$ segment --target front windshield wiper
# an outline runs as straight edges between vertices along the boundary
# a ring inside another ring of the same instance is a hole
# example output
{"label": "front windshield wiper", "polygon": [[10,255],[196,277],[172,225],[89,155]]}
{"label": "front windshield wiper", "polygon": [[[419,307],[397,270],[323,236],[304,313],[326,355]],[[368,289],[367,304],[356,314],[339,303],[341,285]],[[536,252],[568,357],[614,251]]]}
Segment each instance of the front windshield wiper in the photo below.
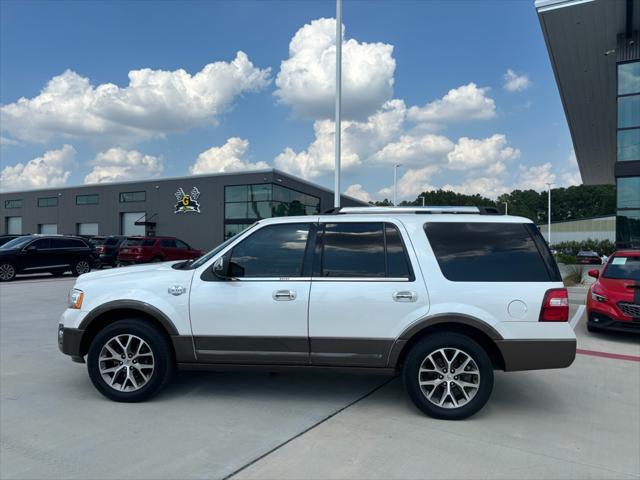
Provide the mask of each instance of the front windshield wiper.
{"label": "front windshield wiper", "polygon": [[193,263],[195,259],[190,259],[174,264],[172,267],[175,269],[183,270],[185,269]]}

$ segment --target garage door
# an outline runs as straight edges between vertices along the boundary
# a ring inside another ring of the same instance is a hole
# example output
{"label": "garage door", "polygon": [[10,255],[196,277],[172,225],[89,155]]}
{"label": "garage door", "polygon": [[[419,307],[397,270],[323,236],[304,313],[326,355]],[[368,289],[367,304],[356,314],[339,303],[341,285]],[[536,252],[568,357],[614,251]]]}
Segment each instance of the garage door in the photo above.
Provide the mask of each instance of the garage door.
{"label": "garage door", "polygon": [[145,212],[122,212],[121,215],[121,234],[127,236],[138,236],[136,235],[145,236],[145,225],[135,225],[136,221],[145,221]]}
{"label": "garage door", "polygon": [[93,236],[98,235],[98,223],[77,223],[77,234],[82,235]]}
{"label": "garage door", "polygon": [[57,234],[57,224],[39,224],[38,229],[38,233],[43,234]]}
{"label": "garage door", "polygon": [[7,224],[6,226],[7,234],[17,235],[22,234],[22,217],[16,217],[7,217]]}

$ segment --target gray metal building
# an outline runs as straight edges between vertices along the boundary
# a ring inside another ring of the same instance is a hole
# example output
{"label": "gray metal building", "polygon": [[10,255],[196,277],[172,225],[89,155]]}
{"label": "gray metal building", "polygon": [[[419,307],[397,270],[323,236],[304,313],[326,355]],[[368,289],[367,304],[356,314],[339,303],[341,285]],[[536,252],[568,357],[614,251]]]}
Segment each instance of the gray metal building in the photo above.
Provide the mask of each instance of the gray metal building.
{"label": "gray metal building", "polygon": [[[196,248],[209,249],[261,218],[277,216],[315,214],[334,207],[332,191],[274,169],[247,172],[214,174],[118,183],[100,184],[5,193],[0,194],[0,234],[55,233],[94,235],[141,235],[176,236]],[[355,206],[365,204],[355,199],[342,196],[342,206]]]}

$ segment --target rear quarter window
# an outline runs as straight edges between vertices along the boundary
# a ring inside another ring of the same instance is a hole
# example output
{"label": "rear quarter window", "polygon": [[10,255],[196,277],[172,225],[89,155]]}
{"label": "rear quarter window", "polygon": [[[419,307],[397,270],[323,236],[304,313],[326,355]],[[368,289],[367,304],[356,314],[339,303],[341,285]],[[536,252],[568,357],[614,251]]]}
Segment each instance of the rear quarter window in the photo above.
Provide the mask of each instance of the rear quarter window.
{"label": "rear quarter window", "polygon": [[505,223],[457,223],[433,222],[424,225],[424,229],[443,274],[447,280],[465,282],[541,282],[558,281],[559,275],[554,262],[544,257],[550,255],[542,239],[534,239],[535,235],[541,236],[535,229],[523,224]]}

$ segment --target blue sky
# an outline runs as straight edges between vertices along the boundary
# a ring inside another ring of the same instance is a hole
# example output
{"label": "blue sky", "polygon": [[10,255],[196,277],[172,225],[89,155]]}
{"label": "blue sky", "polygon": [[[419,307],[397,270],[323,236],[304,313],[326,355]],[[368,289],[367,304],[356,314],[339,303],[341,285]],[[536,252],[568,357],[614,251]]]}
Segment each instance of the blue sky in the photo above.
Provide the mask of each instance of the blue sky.
{"label": "blue sky", "polygon": [[[4,190],[80,184],[276,166],[326,186],[332,185],[333,124],[330,117],[332,65],[334,1],[59,2],[7,1],[0,2],[0,90],[2,141],[0,152],[0,187]],[[401,163],[399,188],[402,198],[414,198],[421,190],[442,187],[494,197],[513,188],[543,188],[546,180],[563,186],[579,182],[571,141],[535,10],[532,1],[345,1],[343,14],[345,51],[344,189],[369,200],[389,196],[394,163]],[[129,80],[129,71],[140,71],[136,85]],[[297,50],[289,49],[295,35]]]}

